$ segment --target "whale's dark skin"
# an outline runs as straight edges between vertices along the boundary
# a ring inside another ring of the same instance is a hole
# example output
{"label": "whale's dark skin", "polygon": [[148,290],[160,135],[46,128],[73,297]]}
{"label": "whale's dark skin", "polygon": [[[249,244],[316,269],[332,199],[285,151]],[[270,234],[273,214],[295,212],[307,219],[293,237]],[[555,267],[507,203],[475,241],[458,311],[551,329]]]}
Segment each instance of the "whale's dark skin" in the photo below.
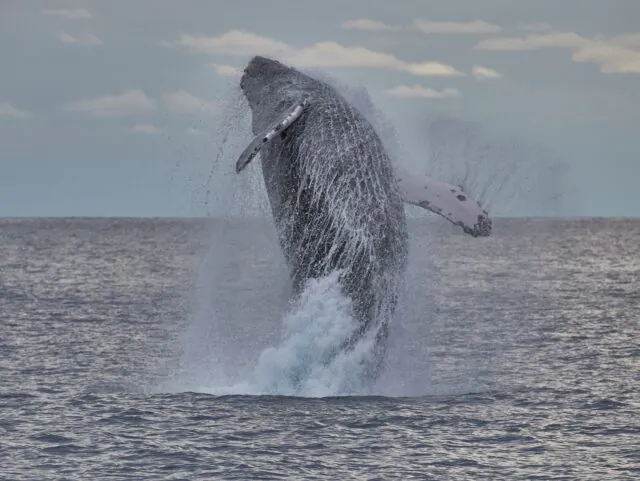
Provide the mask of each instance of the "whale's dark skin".
{"label": "whale's dark skin", "polygon": [[262,172],[281,248],[289,269],[295,293],[299,294],[309,279],[322,277],[336,270],[341,270],[340,283],[345,294],[352,300],[354,313],[359,327],[343,348],[347,349],[358,339],[365,335],[375,336],[375,349],[367,371],[371,380],[377,377],[385,355],[389,323],[395,311],[398,292],[406,266],[408,250],[407,224],[403,203],[389,156],[372,125],[332,87],[282,63],[257,55],[249,62],[242,75],[240,86],[251,108],[253,134],[259,135],[298,102],[305,98],[304,108],[297,119],[271,139],[264,141],[261,150]]}

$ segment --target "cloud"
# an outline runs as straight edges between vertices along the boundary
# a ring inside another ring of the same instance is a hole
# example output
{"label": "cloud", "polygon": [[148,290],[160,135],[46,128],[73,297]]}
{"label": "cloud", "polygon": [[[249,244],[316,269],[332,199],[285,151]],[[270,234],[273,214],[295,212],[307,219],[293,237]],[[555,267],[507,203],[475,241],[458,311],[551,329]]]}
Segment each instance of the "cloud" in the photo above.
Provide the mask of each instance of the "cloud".
{"label": "cloud", "polygon": [[386,24],[380,21],[367,18],[360,18],[358,19],[350,20],[342,23],[341,27],[346,30],[355,30],[375,32],[388,31],[396,31],[401,28],[398,26],[394,26]]}
{"label": "cloud", "polygon": [[515,37],[501,37],[486,39],[475,45],[474,49],[478,50],[508,52],[523,51],[533,51],[548,48],[569,49],[572,53],[572,60],[576,62],[586,62],[593,63],[599,66],[602,73],[640,73],[640,34],[630,34],[609,38],[598,36],[591,39],[572,32],[529,35],[523,38]]}
{"label": "cloud", "polygon": [[[121,117],[150,114],[158,110],[158,101],[141,90],[129,89],[121,94],[104,96],[93,99],[75,102],[64,107],[68,111],[82,112],[93,117],[101,118],[110,117]],[[211,113],[217,109],[216,102],[205,101],[182,89],[172,92],[167,92],[159,98],[160,104],[169,112],[180,115]]]}
{"label": "cloud", "polygon": [[613,44],[599,44],[594,42],[590,46],[578,49],[573,53],[572,58],[575,62],[587,62],[599,65],[601,73],[614,74],[633,73],[640,74],[640,51]]}
{"label": "cloud", "polygon": [[167,93],[162,96],[162,102],[165,108],[174,113],[183,115],[209,113],[215,110],[216,106],[215,102],[210,102],[203,100],[184,90],[181,89],[174,92]]}
{"label": "cloud", "polygon": [[284,56],[284,61],[298,67],[307,68],[350,67],[389,69],[408,73],[418,76],[461,76],[465,75],[449,65],[436,62],[405,62],[389,54],[370,50],[363,47],[354,46],[350,47],[344,46],[335,42],[319,42],[307,47],[296,49],[280,41],[246,32],[234,30],[217,37],[197,36],[182,34],[177,42],[169,43],[164,45],[178,45],[192,52],[198,52],[212,54],[224,54],[245,56],[259,54],[277,57]]}
{"label": "cloud", "polygon": [[589,40],[574,33],[549,33],[551,34],[531,35],[523,38],[513,37],[499,37],[482,40],[473,48],[477,50],[496,51],[531,51],[543,48],[577,48]]}
{"label": "cloud", "polygon": [[464,76],[452,66],[436,62],[423,62],[417,63],[405,62],[390,54],[373,51],[362,47],[346,47],[334,42],[321,42],[299,50],[287,58],[288,62],[298,67],[316,68],[339,67],[350,67],[387,69],[405,72],[418,76]]}
{"label": "cloud", "polygon": [[221,76],[226,77],[238,76],[242,74],[241,70],[235,67],[228,65],[213,63],[209,65],[215,70],[217,74]]}
{"label": "cloud", "polygon": [[430,21],[418,18],[413,21],[414,27],[423,32],[429,34],[442,34],[465,35],[471,35],[494,34],[503,31],[500,26],[488,23],[482,20],[475,20],[467,22]]}
{"label": "cloud", "polygon": [[21,119],[25,119],[30,117],[32,115],[28,111],[19,109],[13,106],[7,102],[0,102],[0,117],[5,117]]}
{"label": "cloud", "polygon": [[129,89],[121,94],[104,96],[93,99],[75,102],[66,106],[64,110],[79,112],[95,117],[105,118],[108,117],[117,117],[147,114],[157,109],[157,104],[155,100],[147,96],[144,91],[135,89]]}
{"label": "cloud", "polygon": [[480,80],[485,79],[496,79],[504,76],[495,70],[489,68],[475,65],[472,69],[472,73],[475,78]]}
{"label": "cloud", "polygon": [[518,26],[522,30],[530,32],[543,32],[552,30],[552,26],[546,23],[533,23],[529,24],[522,24]]}
{"label": "cloud", "polygon": [[61,32],[58,38],[62,42],[68,44],[75,44],[87,46],[95,46],[103,44],[102,40],[98,37],[94,35],[90,34],[82,34],[76,37],[73,36],[65,32]]}
{"label": "cloud", "polygon": [[276,55],[291,51],[290,47],[284,43],[277,40],[266,37],[259,36],[249,32],[238,30],[232,30],[222,35],[213,37],[200,35],[181,34],[176,42],[171,42],[164,45],[176,45],[194,53],[239,55],[242,56],[258,54],[267,55]]}
{"label": "cloud", "polygon": [[386,91],[388,95],[404,98],[415,98],[438,99],[454,97],[458,97],[462,95],[458,89],[452,88],[446,88],[440,91],[431,88],[427,88],[417,84],[412,86],[404,85],[399,85]]}
{"label": "cloud", "polygon": [[159,127],[151,124],[136,124],[129,130],[133,133],[141,133],[151,135],[155,135],[162,134],[163,130]]}
{"label": "cloud", "polygon": [[77,8],[75,9],[67,9],[61,8],[59,9],[42,9],[40,12],[42,15],[53,16],[61,18],[67,20],[72,20],[91,19],[95,17],[86,9]]}

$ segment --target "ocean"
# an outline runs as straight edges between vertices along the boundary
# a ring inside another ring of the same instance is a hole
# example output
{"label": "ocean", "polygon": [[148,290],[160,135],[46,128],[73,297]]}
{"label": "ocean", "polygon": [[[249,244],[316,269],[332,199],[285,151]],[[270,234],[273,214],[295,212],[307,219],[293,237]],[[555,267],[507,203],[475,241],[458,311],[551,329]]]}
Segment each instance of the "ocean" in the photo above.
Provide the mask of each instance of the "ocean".
{"label": "ocean", "polygon": [[[391,333],[388,363],[373,394],[348,391],[354,359],[345,358],[327,367],[320,364],[322,351],[345,327],[344,302],[330,287],[319,285],[303,306],[290,304],[288,277],[270,219],[0,219],[0,480],[198,480],[327,479],[346,480],[429,479],[464,480],[497,479],[640,480],[640,219],[495,219],[493,237],[473,239],[439,218],[410,219],[411,251],[405,285]],[[287,377],[303,364],[310,374],[303,386],[292,386]]]}

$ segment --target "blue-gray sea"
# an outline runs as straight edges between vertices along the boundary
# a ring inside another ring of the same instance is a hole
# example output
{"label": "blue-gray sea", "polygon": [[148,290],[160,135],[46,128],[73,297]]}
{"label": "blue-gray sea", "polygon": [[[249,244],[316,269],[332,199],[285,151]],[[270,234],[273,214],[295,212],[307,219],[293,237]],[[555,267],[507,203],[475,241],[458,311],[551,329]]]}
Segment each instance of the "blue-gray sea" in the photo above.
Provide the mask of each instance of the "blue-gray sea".
{"label": "blue-gray sea", "polygon": [[[555,220],[533,219],[495,219],[493,237],[474,240],[443,221],[430,218],[410,220],[411,252],[406,282],[392,329],[387,367],[374,393],[349,392],[351,359],[323,367],[320,354],[344,326],[343,301],[320,285],[303,306],[290,304],[287,275],[270,219],[248,220],[218,219],[6,219],[0,221],[0,480],[50,480],[377,479],[501,479],[640,480],[640,220],[608,219]],[[310,379],[301,387],[292,386],[286,377],[303,364]]]}

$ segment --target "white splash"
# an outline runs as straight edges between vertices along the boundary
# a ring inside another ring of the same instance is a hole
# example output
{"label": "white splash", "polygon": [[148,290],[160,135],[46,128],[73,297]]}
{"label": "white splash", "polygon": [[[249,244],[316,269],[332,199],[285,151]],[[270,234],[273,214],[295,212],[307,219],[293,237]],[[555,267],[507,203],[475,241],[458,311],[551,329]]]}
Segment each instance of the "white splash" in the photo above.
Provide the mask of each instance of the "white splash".
{"label": "white splash", "polygon": [[[275,395],[315,397],[367,394],[361,381],[365,362],[374,346],[373,338],[362,338],[351,350],[345,351],[339,349],[359,325],[352,316],[351,301],[342,294],[338,280],[339,272],[335,272],[325,278],[311,280],[298,300],[284,319],[282,340],[275,346],[264,349],[252,370],[244,373],[235,366],[229,369],[225,362],[212,351],[207,359],[185,353],[183,368],[157,390],[164,392],[177,392],[192,391],[220,395],[230,394],[241,395]],[[194,345],[196,338],[192,332],[185,340]]]}
{"label": "white splash", "polygon": [[362,366],[374,345],[372,338],[366,338],[359,341],[351,351],[341,351],[340,347],[359,325],[351,315],[351,301],[342,294],[338,282],[338,272],[334,273],[322,279],[310,281],[293,311],[284,319],[285,333],[284,340],[280,346],[266,349],[262,354],[254,374],[254,386],[260,393],[305,396],[330,396],[352,394],[362,394],[364,388],[360,381],[363,375]]}

